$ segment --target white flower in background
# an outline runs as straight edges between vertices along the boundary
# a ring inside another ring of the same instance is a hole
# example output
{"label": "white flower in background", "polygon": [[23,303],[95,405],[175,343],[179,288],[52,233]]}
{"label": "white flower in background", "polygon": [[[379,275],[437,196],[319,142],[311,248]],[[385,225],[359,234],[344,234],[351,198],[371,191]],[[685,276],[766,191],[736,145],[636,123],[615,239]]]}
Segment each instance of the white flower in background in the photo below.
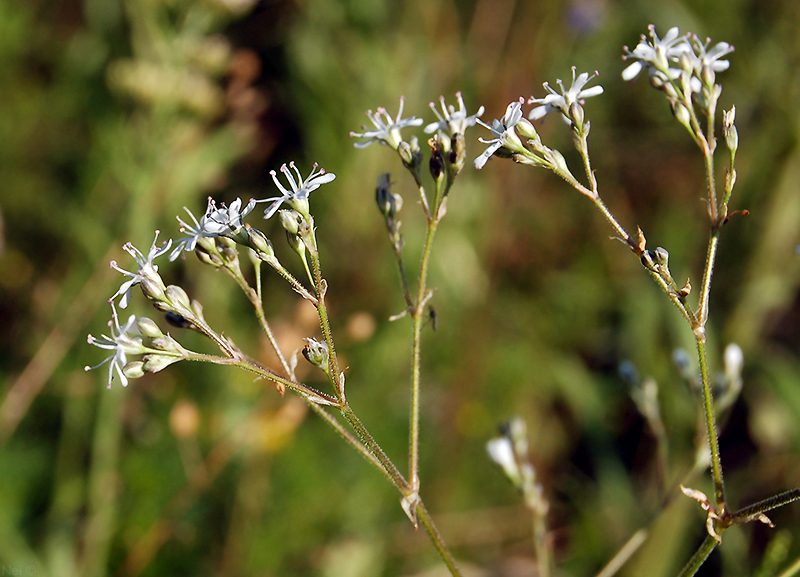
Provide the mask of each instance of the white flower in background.
{"label": "white flower in background", "polygon": [[143,354],[147,349],[143,346],[141,337],[137,335],[136,317],[132,314],[124,325],[120,326],[118,316],[113,302],[109,301],[112,307],[112,321],[108,321],[112,336],[102,335],[97,339],[90,334],[87,339],[88,343],[103,349],[115,351],[109,357],[93,367],[85,366],[84,371],[93,370],[109,362],[108,388],[111,388],[115,371],[123,386],[127,386],[128,380],[123,370],[127,362],[127,354]]}
{"label": "white flower in background", "polygon": [[396,150],[402,141],[400,130],[407,127],[414,126],[420,126],[424,120],[413,117],[406,119],[401,119],[405,99],[401,96],[399,110],[396,118],[394,120],[383,107],[377,109],[377,112],[367,111],[367,115],[377,130],[372,131],[368,131],[366,126],[362,127],[365,131],[361,133],[350,132],[350,137],[364,138],[368,139],[363,142],[358,142],[353,145],[358,148],[363,148],[374,142],[379,142],[380,144],[387,145]]}
{"label": "white flower in background", "polygon": [[523,146],[513,127],[523,120],[523,114],[521,108],[524,99],[520,97],[520,100],[510,103],[507,108],[504,116],[500,120],[494,119],[491,127],[477,118],[477,122],[486,128],[490,130],[494,138],[489,140],[479,138],[480,142],[491,145],[474,162],[476,168],[480,169],[485,165],[489,158],[499,150],[505,147],[512,151],[522,149]]}
{"label": "white flower in background", "polygon": [[590,77],[589,73],[582,73],[576,77],[576,67],[572,66],[572,84],[569,90],[565,90],[564,85],[561,79],[556,80],[561,92],[556,91],[546,82],[542,85],[550,93],[543,98],[539,99],[531,97],[527,103],[532,104],[540,104],[529,112],[528,119],[535,120],[542,118],[552,111],[560,111],[569,122],[570,120],[570,106],[575,103],[582,104],[583,99],[595,96],[603,93],[603,87],[598,85],[584,90],[586,84],[598,76],[597,70]]}
{"label": "white flower in background", "polygon": [[452,105],[446,106],[444,96],[440,96],[440,102],[442,110],[441,115],[433,102],[429,104],[434,113],[437,117],[439,121],[430,124],[424,128],[424,132],[429,134],[438,130],[451,136],[458,134],[464,134],[468,127],[473,126],[477,123],[478,117],[482,115],[485,109],[482,105],[476,114],[468,116],[466,108],[464,104],[461,92],[457,92],[456,95],[459,105],[458,111]]}
{"label": "white flower in background", "polygon": [[516,459],[512,442],[508,437],[504,436],[489,440],[486,447],[489,456],[495,463],[501,467],[508,478],[516,485],[521,477],[519,466]]}
{"label": "white flower in background", "polygon": [[[286,189],[279,181],[274,170],[270,172],[274,182],[283,195],[279,197],[274,197],[257,201],[258,202],[271,202],[270,206],[266,209],[264,218],[268,219],[275,214],[284,202],[288,202],[290,206],[306,217],[308,216],[308,196],[323,184],[333,181],[337,176],[332,173],[327,173],[315,163],[309,176],[304,180],[293,162],[289,162],[289,167],[285,163],[281,168],[289,183],[291,189]],[[297,177],[296,181],[289,168],[293,169]]]}
{"label": "white flower in background", "polygon": [[134,246],[130,242],[125,244],[123,248],[134,258],[139,266],[137,273],[127,271],[119,267],[115,261],[111,261],[110,266],[119,272],[131,278],[122,284],[118,290],[111,298],[111,300],[115,299],[118,295],[123,295],[118,305],[123,309],[127,307],[130,300],[133,287],[145,280],[154,282],[164,290],[165,286],[158,272],[158,266],[153,263],[154,259],[169,251],[172,241],[165,242],[162,247],[157,247],[157,239],[160,231],[156,231],[153,243],[146,259],[143,254]]}
{"label": "white flower in background", "polygon": [[663,39],[659,39],[655,31],[655,26],[651,24],[648,28],[650,32],[651,41],[642,34],[640,42],[632,52],[625,46],[624,60],[632,59],[636,60],[622,71],[622,78],[627,81],[632,80],[638,76],[640,72],[646,68],[650,71],[651,76],[656,75],[660,76],[662,80],[675,79],[680,75],[681,70],[672,66],[677,63],[683,54],[693,55],[693,51],[688,41],[688,35],[679,36],[679,30],[676,26],[669,30]]}

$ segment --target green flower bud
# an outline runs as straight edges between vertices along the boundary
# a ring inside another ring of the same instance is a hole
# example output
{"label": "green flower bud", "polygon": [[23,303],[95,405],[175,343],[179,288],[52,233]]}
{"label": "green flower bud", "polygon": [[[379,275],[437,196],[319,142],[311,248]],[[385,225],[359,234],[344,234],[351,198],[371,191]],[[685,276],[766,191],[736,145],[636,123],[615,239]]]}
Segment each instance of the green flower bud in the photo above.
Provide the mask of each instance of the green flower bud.
{"label": "green flower bud", "polygon": [[278,213],[281,226],[290,234],[297,235],[299,232],[299,227],[300,217],[299,213],[293,210],[280,210]]}
{"label": "green flower bud", "polygon": [[163,337],[164,334],[153,320],[145,317],[137,317],[137,326],[141,334],[147,337],[154,338]]}
{"label": "green flower bud", "polygon": [[154,373],[158,372],[170,365],[181,360],[183,358],[169,355],[153,354],[143,355],[142,359],[144,363],[143,368],[144,372]]}
{"label": "green flower bud", "polygon": [[271,241],[259,230],[248,226],[247,228],[250,246],[259,255],[258,258],[262,260],[266,260],[266,258],[275,258],[274,251]]}
{"label": "green flower bud", "polygon": [[145,297],[157,303],[165,300],[165,287],[160,283],[148,277],[143,277],[140,283],[141,289]]}
{"label": "green flower bud", "polygon": [[186,292],[181,287],[174,285],[169,285],[165,291],[165,295],[169,302],[178,310],[191,311],[191,302]]}
{"label": "green flower bud", "polygon": [[132,379],[141,378],[145,374],[144,365],[143,361],[131,361],[123,367],[122,372],[127,378]]}
{"label": "green flower bud", "polygon": [[308,362],[319,368],[329,376],[329,352],[327,344],[312,338],[305,338],[306,345],[301,352]]}

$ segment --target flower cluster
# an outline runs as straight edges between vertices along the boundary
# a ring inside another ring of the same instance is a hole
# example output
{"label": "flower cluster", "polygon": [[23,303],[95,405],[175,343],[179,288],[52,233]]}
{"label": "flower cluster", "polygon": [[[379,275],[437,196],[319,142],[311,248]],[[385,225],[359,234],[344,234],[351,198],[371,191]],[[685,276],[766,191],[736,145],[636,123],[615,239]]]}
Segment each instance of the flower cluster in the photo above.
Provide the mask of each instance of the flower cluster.
{"label": "flower cluster", "polygon": [[651,81],[655,86],[660,88],[665,85],[675,83],[688,86],[689,90],[683,89],[688,93],[700,93],[703,88],[709,91],[713,88],[716,73],[726,70],[730,63],[722,58],[734,51],[734,47],[722,41],[709,50],[710,38],[703,43],[693,34],[680,35],[678,27],[672,27],[662,39],[658,37],[654,25],[649,25],[649,39],[642,34],[640,42],[632,51],[625,46],[623,60],[634,60],[622,71],[622,79],[627,80],[634,80],[643,70],[648,69]]}
{"label": "flower cluster", "polygon": [[[128,306],[135,286],[139,285],[144,295],[157,309],[182,326],[198,328],[204,325],[200,310],[179,286],[165,284],[158,271],[155,259],[169,252],[169,260],[175,260],[184,252],[196,252],[201,261],[218,267],[226,266],[238,269],[236,251],[232,248],[238,243],[253,249],[260,260],[276,264],[271,244],[264,234],[243,222],[259,202],[270,202],[263,218],[268,219],[276,213],[282,204],[286,203],[307,221],[310,220],[308,199],[311,192],[335,179],[335,175],[318,168],[316,163],[310,175],[304,179],[292,161],[289,165],[294,174],[284,164],[281,169],[290,184],[288,189],[281,185],[274,170],[271,175],[282,196],[259,200],[251,199],[245,206],[239,197],[229,205],[222,203],[218,205],[209,198],[206,210],[199,220],[186,208],[189,218],[185,220],[178,216],[180,231],[186,235],[175,242],[171,251],[173,240],[158,245],[158,230],[147,256],[129,242],[122,247],[134,258],[137,266],[135,271],[124,270],[113,260],[110,266],[128,278],[110,299],[113,308],[115,298],[120,297],[119,306],[124,309]],[[116,373],[123,385],[131,378],[141,377],[145,372],[154,372],[185,357],[185,351],[170,337],[160,332],[153,321],[132,316],[124,325],[120,326],[114,307],[111,335],[98,338],[89,335],[88,343],[115,352],[93,369],[110,362],[109,387]],[[142,341],[141,323],[146,324],[154,344],[147,346]],[[142,360],[129,362],[127,356],[136,354],[143,355]]]}
{"label": "flower cluster", "polygon": [[[118,377],[123,386],[127,386],[129,379],[141,377],[147,372],[157,372],[169,365],[185,358],[186,351],[173,339],[163,333],[150,318],[130,316],[124,325],[120,325],[117,312],[112,300],[110,302],[112,309],[112,320],[108,323],[111,330],[111,337],[104,334],[99,338],[88,335],[87,342],[99,348],[114,351],[111,355],[93,367],[85,366],[84,370],[89,371],[109,363],[108,388],[111,388],[114,375]],[[128,362],[127,355],[142,355],[141,360]]]}

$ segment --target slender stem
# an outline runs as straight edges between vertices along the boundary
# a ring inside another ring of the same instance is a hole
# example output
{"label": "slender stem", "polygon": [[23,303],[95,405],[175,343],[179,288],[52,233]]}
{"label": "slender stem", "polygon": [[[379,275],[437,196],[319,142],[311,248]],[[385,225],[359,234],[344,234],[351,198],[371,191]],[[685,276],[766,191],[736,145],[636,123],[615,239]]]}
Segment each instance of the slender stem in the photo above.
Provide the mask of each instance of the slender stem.
{"label": "slender stem", "polygon": [[250,301],[253,306],[262,329],[266,335],[284,370],[288,376],[293,377],[292,371],[281,350],[277,342],[266,318],[263,307],[261,278],[260,261],[256,261],[254,265],[257,289],[255,290],[249,285],[238,267],[233,271],[230,267],[226,267],[226,271],[235,279],[238,285]]}
{"label": "slender stem", "polygon": [[395,255],[401,282],[403,293],[403,295],[409,310],[415,306],[411,296],[402,253],[402,241],[394,244]]}
{"label": "slender stem", "polygon": [[640,529],[633,534],[613,558],[607,563],[596,577],[613,577],[624,565],[642,545],[646,540],[648,533],[647,529]]}
{"label": "slender stem", "polygon": [[421,357],[421,336],[424,314],[424,308],[429,298],[427,286],[428,272],[434,238],[440,219],[440,208],[444,197],[441,186],[441,179],[437,183],[434,204],[434,211],[428,219],[427,232],[421,260],[418,289],[414,308],[412,312],[413,328],[411,401],[410,412],[409,441],[409,479],[415,491],[419,489],[419,412]]}
{"label": "slender stem", "polygon": [[425,507],[421,499],[418,504],[416,512],[419,519],[427,531],[433,543],[450,572],[454,576],[461,576],[460,571],[456,563],[434,523],[432,518]]}
{"label": "slender stem", "polygon": [[240,353],[232,358],[204,354],[187,351],[184,358],[191,361],[201,361],[221,365],[234,366],[253,373],[286,387],[302,395],[312,402],[337,407],[341,405],[339,400],[296,381],[290,379],[283,376]]}
{"label": "slender stem", "polygon": [[705,327],[708,317],[708,308],[710,295],[711,283],[719,241],[719,229],[714,227],[711,232],[708,245],[705,266],[702,283],[698,306],[698,322],[700,327]]}
{"label": "slender stem", "polygon": [[726,513],[726,506],[725,493],[719,447],[714,406],[710,383],[705,338],[704,335],[697,338],[697,347],[703,390],[704,415],[706,424],[711,460],[711,471],[715,489],[716,505],[717,514],[724,517]]}
{"label": "slender stem", "polygon": [[551,552],[547,537],[546,514],[546,504],[543,511],[537,507],[533,508],[532,514],[533,524],[534,543],[538,572],[538,577],[551,577]]}
{"label": "slender stem", "polygon": [[345,404],[340,410],[345,418],[349,422],[364,445],[375,457],[383,467],[388,477],[404,496],[414,492],[409,484],[394,464],[384,452],[380,446],[374,439],[360,420],[355,414],[349,404]]}
{"label": "slender stem", "polygon": [[308,403],[312,410],[325,420],[347,442],[361,454],[383,474],[390,482],[394,483],[394,479],[389,474],[383,464],[377,459],[373,453],[369,450],[340,423],[334,416],[329,413],[321,406],[309,401]]}
{"label": "slender stem", "polygon": [[712,222],[716,225],[718,220],[719,208],[717,204],[716,189],[714,170],[714,163],[713,152],[711,152],[706,142],[704,142],[704,146],[702,148],[704,155],[706,172],[707,186],[709,197],[709,212]]}
{"label": "slender stem", "polygon": [[284,267],[276,261],[269,263],[292,287],[295,291],[316,306],[317,302],[317,298],[313,295]]}
{"label": "slender stem", "polygon": [[763,513],[790,503],[795,501],[800,500],[800,488],[796,488],[779,494],[741,509],[728,516],[728,521],[732,524],[737,524],[738,520],[749,521],[755,515]]}
{"label": "slender stem", "polygon": [[698,570],[718,544],[718,541],[708,534],[698,549],[693,555],[678,575],[678,577],[692,577]]}

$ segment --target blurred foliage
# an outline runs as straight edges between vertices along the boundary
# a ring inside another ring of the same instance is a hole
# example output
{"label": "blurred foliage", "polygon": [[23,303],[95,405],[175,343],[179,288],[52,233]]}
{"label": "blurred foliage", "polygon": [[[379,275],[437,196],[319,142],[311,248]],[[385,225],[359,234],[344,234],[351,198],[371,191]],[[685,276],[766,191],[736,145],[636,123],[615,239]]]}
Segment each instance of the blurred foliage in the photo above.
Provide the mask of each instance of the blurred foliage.
{"label": "blurred foliage", "polygon": [[[223,200],[273,195],[269,171],[294,158],[305,170],[315,161],[339,177],[312,199],[351,403],[397,464],[406,452],[410,325],[385,320],[404,306],[389,245],[372,197],[377,175],[389,169],[406,201],[401,215],[410,267],[421,248],[422,219],[411,183],[387,148],[354,149],[347,134],[365,123],[364,110],[385,106],[392,113],[404,95],[407,114],[431,118],[426,103],[461,89],[471,112],[483,103],[487,123],[517,96],[542,95],[541,82],[568,77],[570,66],[599,71],[606,94],[587,103],[594,163],[605,200],[628,231],[640,224],[651,244],[668,248],[675,277],[699,278],[705,243],[700,158],[664,102],[644,81],[629,86],[620,80],[622,45],[634,46],[651,21],[662,33],[672,25],[736,45],[731,69],[721,74],[723,106],[737,105],[739,182],[731,206],[751,212],[725,226],[712,295],[710,346],[713,370],[721,370],[724,345],[738,342],[745,357],[743,394],[723,420],[722,459],[734,508],[798,485],[800,477],[800,270],[795,247],[800,241],[800,115],[800,6],[797,2],[592,0],[369,1],[127,0],[0,0],[0,345],[0,565],[45,575],[310,575],[330,577],[419,574],[440,564],[425,536],[414,532],[400,510],[397,492],[290,394],[283,399],[264,383],[219,367],[179,366],[107,391],[104,371],[84,373],[100,356],[84,344],[86,332],[101,333],[110,313],[103,302],[121,282],[106,262],[124,259],[123,242],[146,248],[156,227],[173,238],[182,206],[201,212],[208,194]],[[422,490],[455,555],[477,575],[520,575],[533,573],[530,515],[484,451],[498,424],[519,413],[530,426],[534,462],[551,504],[549,522],[560,575],[593,576],[640,527],[652,527],[648,539],[620,575],[674,575],[703,536],[704,516],[689,499],[677,499],[662,513],[656,491],[655,443],[616,368],[626,358],[657,382],[670,446],[670,485],[676,487],[691,468],[698,443],[699,400],[671,364],[672,351],[693,342],[684,322],[585,200],[547,173],[495,159],[480,173],[467,168],[453,192],[437,242],[431,278],[439,330],[426,332],[423,354]],[[729,531],[702,575],[774,574],[799,556],[800,507],[790,505],[770,516],[779,529],[750,525]],[[189,259],[161,270],[204,304],[208,319],[256,356],[269,357],[245,302],[227,280]],[[281,342],[289,352],[318,330],[314,319],[280,280],[268,275],[265,306]],[[567,151],[570,138],[557,119],[540,128],[545,140]],[[471,158],[482,152],[477,131],[468,139]],[[280,240],[282,232],[271,222],[265,231]],[[710,491],[706,474],[692,485]]]}

